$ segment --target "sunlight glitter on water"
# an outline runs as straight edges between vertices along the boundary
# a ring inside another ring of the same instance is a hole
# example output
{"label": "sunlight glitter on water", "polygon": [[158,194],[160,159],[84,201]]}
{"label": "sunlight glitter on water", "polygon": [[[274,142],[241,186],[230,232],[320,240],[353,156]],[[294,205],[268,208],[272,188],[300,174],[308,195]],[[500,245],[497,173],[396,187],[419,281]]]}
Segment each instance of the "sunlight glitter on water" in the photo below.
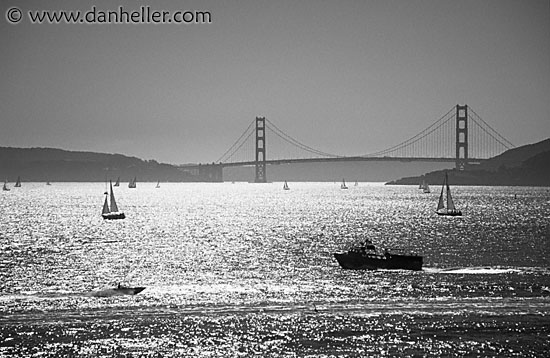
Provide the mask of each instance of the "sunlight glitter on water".
{"label": "sunlight glitter on water", "polygon": [[[180,352],[184,355],[202,354],[275,355],[292,352],[299,356],[393,352],[428,353],[433,346],[443,353],[457,354],[468,347],[486,353],[493,352],[486,341],[469,335],[470,344],[463,338],[468,319],[475,323],[497,322],[489,329],[502,330],[541,328],[536,338],[549,332],[542,325],[550,311],[549,271],[550,243],[548,190],[540,188],[511,188],[457,187],[454,191],[457,203],[466,214],[461,218],[441,218],[434,214],[438,193],[424,194],[412,187],[362,183],[343,192],[337,183],[292,183],[291,191],[282,191],[282,184],[164,184],[156,190],[153,183],[141,183],[136,190],[122,186],[115,191],[120,209],[126,213],[127,219],[113,222],[103,221],[100,216],[104,187],[101,183],[55,183],[50,188],[38,183],[28,183],[0,198],[0,208],[4,214],[0,227],[0,278],[4,284],[0,292],[0,337],[16,348],[3,353],[17,355],[30,347],[31,338],[13,338],[13,332],[33,332],[32,337],[43,337],[59,321],[59,331],[45,341],[53,343],[45,352],[85,352],[89,350],[129,352]],[[331,255],[369,236],[378,246],[400,248],[425,255],[423,272],[394,271],[343,271]],[[85,296],[92,291],[108,288],[121,281],[148,287],[140,295],[98,298]],[[450,336],[450,344],[436,338],[429,341],[418,335],[426,330]],[[500,340],[495,352],[508,347],[517,353],[521,347]],[[535,351],[546,346],[536,339],[532,343],[521,342]],[[437,326],[439,320],[458,325],[455,331]],[[240,325],[257,331],[261,338],[253,338]],[[42,331],[37,322],[46,322]]]}

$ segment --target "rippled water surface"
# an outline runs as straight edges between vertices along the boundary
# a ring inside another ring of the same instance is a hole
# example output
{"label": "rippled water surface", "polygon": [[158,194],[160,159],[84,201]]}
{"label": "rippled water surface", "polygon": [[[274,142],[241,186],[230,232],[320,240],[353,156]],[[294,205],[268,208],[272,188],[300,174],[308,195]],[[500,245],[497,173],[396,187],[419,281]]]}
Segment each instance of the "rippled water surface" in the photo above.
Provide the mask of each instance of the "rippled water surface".
{"label": "rippled water surface", "polygon": [[[488,187],[453,187],[456,204],[466,214],[461,218],[438,217],[434,212],[439,193],[424,194],[413,186],[387,186],[365,182],[341,191],[338,183],[289,183],[291,191],[282,191],[282,183],[259,184],[237,183],[210,184],[166,183],[156,190],[155,183],[139,183],[136,190],[123,185],[115,191],[120,209],[126,213],[126,220],[103,221],[100,214],[105,186],[99,183],[28,183],[0,194],[0,356],[164,357],[195,356],[321,357],[342,356],[545,356],[550,348],[550,191],[546,188]],[[404,249],[424,255],[424,270],[419,272],[399,271],[350,271],[341,269],[332,255],[367,237],[379,246]],[[91,293],[107,289],[119,281],[148,288],[137,296],[94,297]]]}

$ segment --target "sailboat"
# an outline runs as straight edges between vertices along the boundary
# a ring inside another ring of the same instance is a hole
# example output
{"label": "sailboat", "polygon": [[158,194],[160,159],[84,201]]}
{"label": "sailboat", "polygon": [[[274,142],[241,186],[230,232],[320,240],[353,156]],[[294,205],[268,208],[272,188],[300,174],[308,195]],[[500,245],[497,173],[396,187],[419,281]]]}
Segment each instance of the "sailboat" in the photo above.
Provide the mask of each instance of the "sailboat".
{"label": "sailboat", "polygon": [[[462,216],[462,212],[456,209],[453,202],[450,189],[448,182],[448,176],[445,172],[445,177],[438,203],[436,211],[437,215],[452,216]],[[446,209],[445,204],[444,196],[446,193]]]}
{"label": "sailboat", "polygon": [[358,186],[358,182],[356,180],[354,186]]}
{"label": "sailboat", "polygon": [[283,190],[290,190],[289,186],[288,185],[286,179],[283,186]]}
{"label": "sailboat", "polygon": [[160,188],[160,181],[157,181],[156,188]]}
{"label": "sailboat", "polygon": [[[105,200],[103,205],[102,214],[102,218],[112,220],[117,219],[124,219],[126,215],[122,212],[120,212],[116,203],[114,193],[112,187],[112,183],[110,180],[110,195],[105,191]],[[110,199],[110,206],[108,200],[108,196]]]}
{"label": "sailboat", "polygon": [[137,179],[135,176],[134,179],[129,182],[128,187],[129,188],[136,188],[136,183]]}
{"label": "sailboat", "polygon": [[423,189],[423,192],[426,193],[430,193],[431,191],[428,183],[426,183]]}
{"label": "sailboat", "polygon": [[3,186],[3,191],[7,191],[11,190],[7,187],[7,180],[5,180]]}
{"label": "sailboat", "polygon": [[424,193],[430,193],[431,191],[429,185],[426,181],[423,180],[422,184],[422,188]]}
{"label": "sailboat", "polygon": [[424,193],[430,193],[431,191],[428,183],[423,179],[420,184],[419,187],[419,189],[422,189]]}
{"label": "sailboat", "polygon": [[19,175],[17,178],[17,180],[14,186],[15,187],[21,187],[21,179]]}
{"label": "sailboat", "polygon": [[345,179],[343,179],[341,185],[341,189],[348,189],[347,185],[346,187]]}
{"label": "sailboat", "polygon": [[116,187],[118,187],[120,184],[120,177],[118,177],[114,185]]}

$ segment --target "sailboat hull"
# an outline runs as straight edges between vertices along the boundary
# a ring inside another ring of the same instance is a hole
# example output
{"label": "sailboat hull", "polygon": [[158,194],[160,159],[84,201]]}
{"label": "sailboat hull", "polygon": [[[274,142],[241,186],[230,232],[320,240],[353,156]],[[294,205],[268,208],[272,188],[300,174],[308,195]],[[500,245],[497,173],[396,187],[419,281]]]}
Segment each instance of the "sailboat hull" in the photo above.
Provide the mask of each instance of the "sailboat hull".
{"label": "sailboat hull", "polygon": [[441,216],[462,216],[462,212],[458,210],[459,211],[448,211],[444,212],[440,211],[436,211],[437,214]]}
{"label": "sailboat hull", "polygon": [[125,219],[125,214],[123,213],[105,213],[107,214],[102,214],[103,219],[108,220]]}
{"label": "sailboat hull", "polygon": [[334,256],[342,268],[347,269],[361,270],[391,269],[412,270],[417,271],[422,270],[423,258],[422,256],[412,255],[404,255],[387,253],[383,255],[373,254],[365,254],[358,252],[349,252],[347,253],[335,253]]}

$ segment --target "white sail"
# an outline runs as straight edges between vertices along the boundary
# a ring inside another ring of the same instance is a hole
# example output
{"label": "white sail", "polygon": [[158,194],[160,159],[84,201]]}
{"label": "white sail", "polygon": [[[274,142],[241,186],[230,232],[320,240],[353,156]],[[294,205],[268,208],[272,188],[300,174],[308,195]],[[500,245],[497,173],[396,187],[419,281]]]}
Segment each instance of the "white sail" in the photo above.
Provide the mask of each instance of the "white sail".
{"label": "white sail", "polygon": [[112,187],[112,182],[110,182],[110,206],[111,212],[117,212],[119,211],[116,203],[114,193]]}
{"label": "white sail", "polygon": [[437,207],[437,211],[439,211],[445,207],[444,200],[444,192],[445,188],[447,185],[447,176],[445,176],[444,182],[442,186],[441,193],[439,199],[438,205]]}
{"label": "white sail", "polygon": [[285,190],[289,190],[290,189],[287,183],[287,181],[285,181],[284,184],[283,189]]}
{"label": "white sail", "polygon": [[448,181],[447,184],[446,188],[447,192],[447,210],[450,211],[455,211],[455,207],[452,198],[449,185],[448,186]]}

